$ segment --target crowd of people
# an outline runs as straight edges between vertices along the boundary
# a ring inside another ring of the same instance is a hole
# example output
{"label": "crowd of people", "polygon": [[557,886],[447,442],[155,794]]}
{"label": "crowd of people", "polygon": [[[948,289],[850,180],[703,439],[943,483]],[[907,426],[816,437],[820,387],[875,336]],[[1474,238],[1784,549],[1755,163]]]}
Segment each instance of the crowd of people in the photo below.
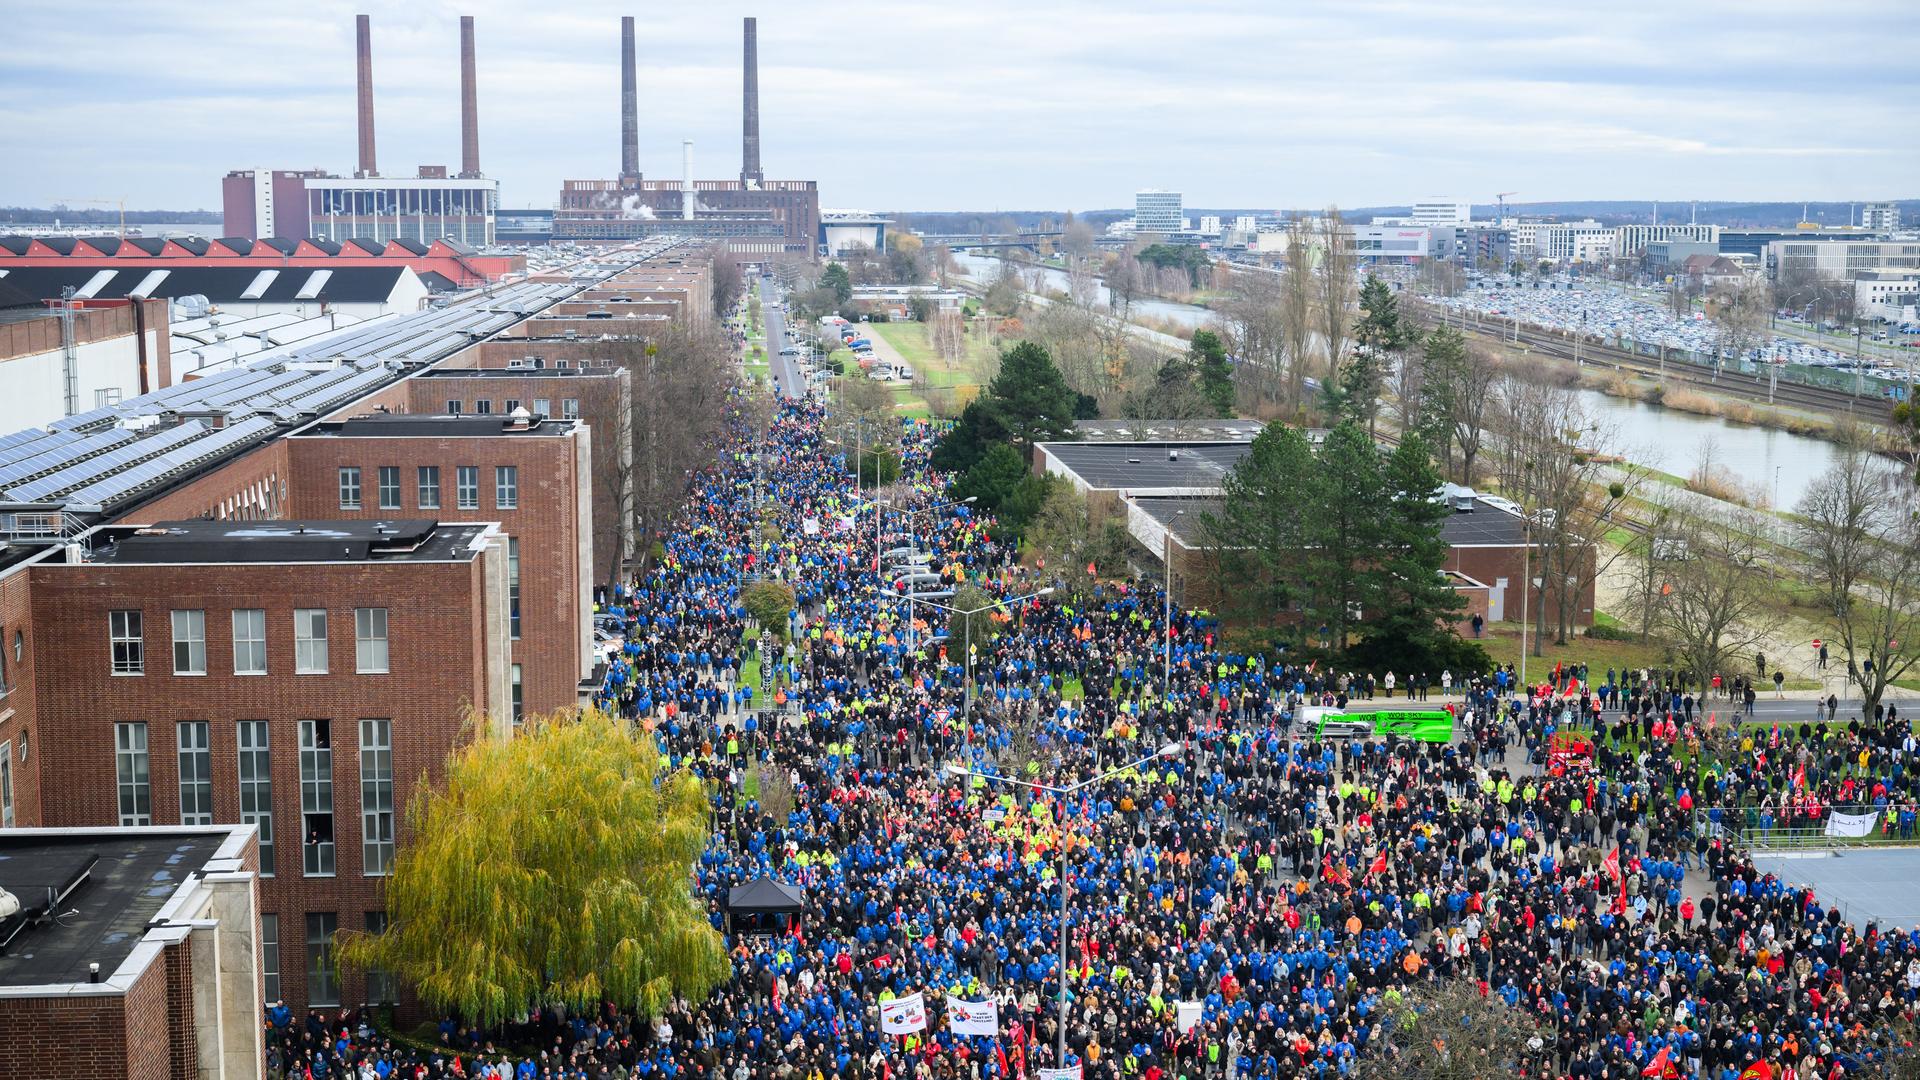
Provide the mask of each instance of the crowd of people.
{"label": "crowd of people", "polygon": [[[1448,1028],[1435,1016],[1410,1035],[1405,1013],[1444,985],[1500,997],[1531,1025],[1512,1070],[1534,1078],[1850,1076],[1904,1047],[1920,986],[1920,932],[1861,926],[1757,867],[1705,808],[1913,801],[1913,737],[1897,720],[1752,731],[1729,743],[1649,683],[1600,695],[1581,671],[1523,688],[1507,672],[1453,673],[1428,684],[1459,720],[1452,743],[1317,739],[1292,720],[1303,703],[1345,703],[1357,677],[1233,650],[1205,612],[1165,610],[1156,584],[1117,576],[1076,583],[1032,563],[989,515],[950,501],[926,461],[938,429],[921,420],[901,424],[902,479],[883,502],[853,483],[818,400],[787,400],[762,432],[741,418],[723,460],[693,480],[685,511],[642,576],[606,599],[626,632],[602,690],[602,702],[650,730],[673,763],[707,779],[714,827],[692,882],[733,957],[733,978],[705,1000],[677,1002],[658,1017],[533,1015],[509,1033],[442,1028],[438,1053],[395,1049],[351,1017],[269,1018],[277,1065],[289,1075],[710,1078],[1023,1077],[1074,1067],[1088,1080],[1325,1077],[1414,1053]],[[889,564],[899,561],[1008,601],[963,645],[943,611],[904,592]],[[803,909],[786,919],[732,917],[729,892],[764,875],[804,890]],[[790,584],[798,602],[786,626],[754,626],[741,591],[763,579]],[[1558,731],[1593,732],[1587,766],[1549,771],[1538,752]],[[952,1033],[946,997],[995,1004],[996,1035]],[[905,1035],[883,1031],[884,1004],[921,992],[926,1025]],[[492,1046],[542,1047],[534,1056],[491,1054]]]}

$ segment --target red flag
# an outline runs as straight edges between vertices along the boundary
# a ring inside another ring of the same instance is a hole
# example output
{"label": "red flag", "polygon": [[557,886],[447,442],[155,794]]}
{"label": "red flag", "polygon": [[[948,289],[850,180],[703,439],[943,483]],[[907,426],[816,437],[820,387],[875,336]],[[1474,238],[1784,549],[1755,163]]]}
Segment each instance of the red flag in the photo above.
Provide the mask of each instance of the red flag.
{"label": "red flag", "polygon": [[1605,857],[1603,861],[1604,868],[1616,880],[1622,879],[1622,873],[1620,861],[1620,851],[1617,847]]}
{"label": "red flag", "polygon": [[1386,872],[1388,862],[1386,852],[1382,850],[1369,867],[1368,872],[1369,876]]}
{"label": "red flag", "polygon": [[1774,1074],[1770,1061],[1761,1060],[1748,1067],[1739,1074],[1739,1080],[1773,1080]]}
{"label": "red flag", "polygon": [[1003,1078],[1011,1078],[1013,1074],[1011,1070],[1005,1050],[998,1039],[995,1039],[995,1048],[999,1070],[999,1075]]}
{"label": "red flag", "polygon": [[1803,763],[1792,776],[1791,789],[1796,790],[1800,789],[1806,786],[1806,771]]}
{"label": "red flag", "polygon": [[1094,561],[1090,561],[1087,566],[1087,572],[1089,576],[1096,576],[1096,569]]}
{"label": "red flag", "polygon": [[1664,1046],[1647,1067],[1640,1072],[1643,1077],[1660,1077],[1667,1074],[1671,1048]]}

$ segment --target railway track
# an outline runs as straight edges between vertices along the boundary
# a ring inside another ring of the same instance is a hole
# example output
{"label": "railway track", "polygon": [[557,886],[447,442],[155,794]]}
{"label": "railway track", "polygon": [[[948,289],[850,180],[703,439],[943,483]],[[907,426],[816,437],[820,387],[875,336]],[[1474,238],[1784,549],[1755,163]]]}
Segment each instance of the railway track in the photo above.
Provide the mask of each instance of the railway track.
{"label": "railway track", "polygon": [[[1598,368],[1652,377],[1666,383],[1686,386],[1707,393],[1734,397],[1761,404],[1768,404],[1768,380],[1764,377],[1722,370],[1719,374],[1681,361],[1665,363],[1609,346],[1581,343],[1578,361]],[[1778,382],[1774,388],[1771,402],[1827,415],[1849,415],[1881,423],[1889,417],[1893,404],[1880,396],[1855,395],[1847,391],[1798,383]],[[1467,326],[1464,332],[1560,359],[1576,360],[1573,342],[1551,332],[1521,328],[1516,339],[1511,331]],[[1409,313],[1430,327],[1443,322],[1423,307],[1413,307]]]}

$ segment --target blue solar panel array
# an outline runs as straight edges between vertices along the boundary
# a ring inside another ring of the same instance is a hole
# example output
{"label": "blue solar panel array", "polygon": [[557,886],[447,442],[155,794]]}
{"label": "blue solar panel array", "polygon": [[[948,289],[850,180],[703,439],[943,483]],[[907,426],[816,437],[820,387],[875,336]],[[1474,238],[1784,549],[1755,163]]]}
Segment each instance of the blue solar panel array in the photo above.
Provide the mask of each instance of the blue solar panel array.
{"label": "blue solar panel array", "polygon": [[[240,450],[350,402],[417,367],[436,362],[578,292],[581,284],[522,282],[432,310],[382,320],[264,352],[246,364],[112,405],[67,417],[38,428],[0,436],[0,498],[14,503],[64,503],[70,511],[93,512],[173,483]],[[622,268],[611,264],[599,278]]]}

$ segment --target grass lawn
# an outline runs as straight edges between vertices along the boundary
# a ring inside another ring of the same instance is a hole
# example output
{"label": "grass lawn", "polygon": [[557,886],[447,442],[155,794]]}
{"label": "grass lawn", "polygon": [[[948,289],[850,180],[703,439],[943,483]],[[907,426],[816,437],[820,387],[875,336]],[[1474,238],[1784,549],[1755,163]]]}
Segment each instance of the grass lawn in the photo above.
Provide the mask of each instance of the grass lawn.
{"label": "grass lawn", "polygon": [[[1550,673],[1556,663],[1587,663],[1591,675],[1603,678],[1607,669],[1666,667],[1667,661],[1663,648],[1657,643],[1642,643],[1638,641],[1615,641],[1576,635],[1566,646],[1556,645],[1550,628],[1538,657],[1531,654],[1536,639],[1530,628],[1527,634],[1529,679],[1535,679],[1540,672]],[[1520,626],[1512,621],[1488,625],[1484,636],[1478,640],[1496,663],[1520,665]]]}
{"label": "grass lawn", "polygon": [[762,683],[761,679],[760,660],[756,657],[750,657],[741,664],[741,682],[755,691],[757,697],[760,692]]}
{"label": "grass lawn", "polygon": [[885,338],[915,370],[917,374],[931,385],[942,387],[973,385],[983,382],[983,373],[990,369],[995,358],[992,347],[980,336],[969,333],[967,337],[967,350],[957,363],[949,363],[938,356],[932,347],[927,324],[916,322],[889,322],[870,325],[870,329]]}

